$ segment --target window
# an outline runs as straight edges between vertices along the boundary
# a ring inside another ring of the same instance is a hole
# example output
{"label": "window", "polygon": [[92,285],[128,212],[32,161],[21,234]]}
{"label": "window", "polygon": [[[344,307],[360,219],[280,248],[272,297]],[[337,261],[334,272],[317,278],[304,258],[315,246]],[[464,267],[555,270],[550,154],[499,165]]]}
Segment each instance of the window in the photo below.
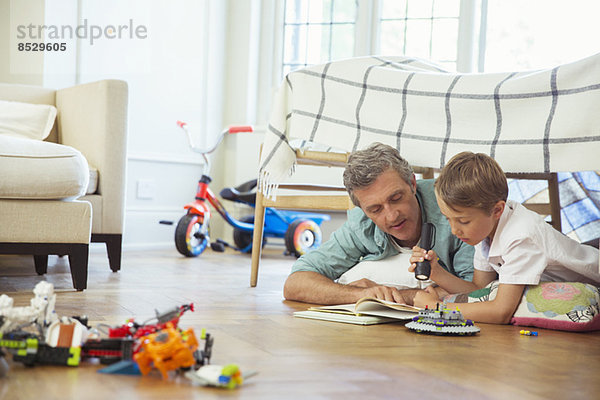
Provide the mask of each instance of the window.
{"label": "window", "polygon": [[451,70],[456,70],[460,0],[420,0],[416,1],[406,0],[399,1],[395,0],[383,0],[379,22],[380,26],[379,43],[380,53],[385,55],[402,54],[435,61]]}
{"label": "window", "polygon": [[283,76],[295,69],[336,59],[348,58],[354,56],[355,28],[357,5],[355,0],[286,0],[284,15],[284,47],[282,69]]}
{"label": "window", "polygon": [[[461,11],[461,0],[286,0],[283,15],[283,57],[280,65],[281,77],[298,68],[350,57],[373,54],[394,55],[407,55],[432,60],[451,70],[456,70],[460,54],[458,45],[460,24],[473,25],[472,20],[460,14],[474,15],[471,11],[481,2],[469,0]],[[468,47],[473,47],[470,43],[477,41],[470,40]]]}

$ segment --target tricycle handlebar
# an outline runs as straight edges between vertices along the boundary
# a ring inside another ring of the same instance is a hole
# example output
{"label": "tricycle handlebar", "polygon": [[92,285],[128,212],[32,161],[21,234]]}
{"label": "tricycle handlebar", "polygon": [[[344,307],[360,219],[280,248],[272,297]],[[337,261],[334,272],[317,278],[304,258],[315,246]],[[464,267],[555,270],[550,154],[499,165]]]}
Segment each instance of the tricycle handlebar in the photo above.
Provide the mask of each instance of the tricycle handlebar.
{"label": "tricycle handlebar", "polygon": [[187,127],[187,123],[181,121],[177,121],[177,125],[184,130],[187,136],[190,147],[193,151],[204,155],[212,153],[219,145],[223,139],[226,134],[232,134],[242,132],[253,132],[252,126],[232,126],[222,131],[219,136],[216,143],[211,147],[202,149],[197,147],[194,143],[191,135]]}

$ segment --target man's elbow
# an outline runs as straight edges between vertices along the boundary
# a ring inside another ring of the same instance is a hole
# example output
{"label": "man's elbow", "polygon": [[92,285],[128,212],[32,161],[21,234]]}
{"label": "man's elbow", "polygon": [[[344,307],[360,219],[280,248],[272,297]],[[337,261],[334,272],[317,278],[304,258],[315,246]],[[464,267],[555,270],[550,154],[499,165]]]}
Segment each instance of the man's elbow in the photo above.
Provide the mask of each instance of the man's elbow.
{"label": "man's elbow", "polygon": [[298,295],[296,288],[297,286],[295,283],[296,280],[294,276],[294,272],[290,275],[289,275],[284,284],[283,291],[283,295],[286,300],[290,300],[295,301],[299,300]]}

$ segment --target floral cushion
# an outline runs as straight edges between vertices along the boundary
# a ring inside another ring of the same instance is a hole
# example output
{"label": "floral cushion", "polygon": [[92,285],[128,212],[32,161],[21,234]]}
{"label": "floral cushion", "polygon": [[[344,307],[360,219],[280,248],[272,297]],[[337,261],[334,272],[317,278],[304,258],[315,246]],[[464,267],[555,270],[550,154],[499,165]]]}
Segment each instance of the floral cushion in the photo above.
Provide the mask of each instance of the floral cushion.
{"label": "floral cushion", "polygon": [[[574,282],[544,282],[526,287],[521,301],[511,320],[511,324],[523,326],[533,326],[542,328],[571,331],[585,331],[600,330],[600,288],[589,284]],[[447,296],[444,300],[448,302],[459,303],[489,301],[495,298],[499,284],[497,280],[481,289],[467,294],[455,294]]]}

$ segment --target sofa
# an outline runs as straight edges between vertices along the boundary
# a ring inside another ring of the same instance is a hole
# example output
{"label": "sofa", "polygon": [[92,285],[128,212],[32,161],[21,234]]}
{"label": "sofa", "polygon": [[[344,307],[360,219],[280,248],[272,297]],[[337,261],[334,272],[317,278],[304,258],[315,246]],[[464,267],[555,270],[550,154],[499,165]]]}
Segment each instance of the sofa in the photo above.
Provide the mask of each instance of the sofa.
{"label": "sofa", "polygon": [[118,271],[120,267],[124,215],[128,88],[126,82],[115,80],[103,80],[58,90],[31,86],[0,83],[0,254],[29,254],[34,256],[34,265],[38,274],[47,273],[48,255],[55,254],[68,256],[74,288],[80,290],[86,289],[89,246],[90,242],[105,242],[111,271]]}

